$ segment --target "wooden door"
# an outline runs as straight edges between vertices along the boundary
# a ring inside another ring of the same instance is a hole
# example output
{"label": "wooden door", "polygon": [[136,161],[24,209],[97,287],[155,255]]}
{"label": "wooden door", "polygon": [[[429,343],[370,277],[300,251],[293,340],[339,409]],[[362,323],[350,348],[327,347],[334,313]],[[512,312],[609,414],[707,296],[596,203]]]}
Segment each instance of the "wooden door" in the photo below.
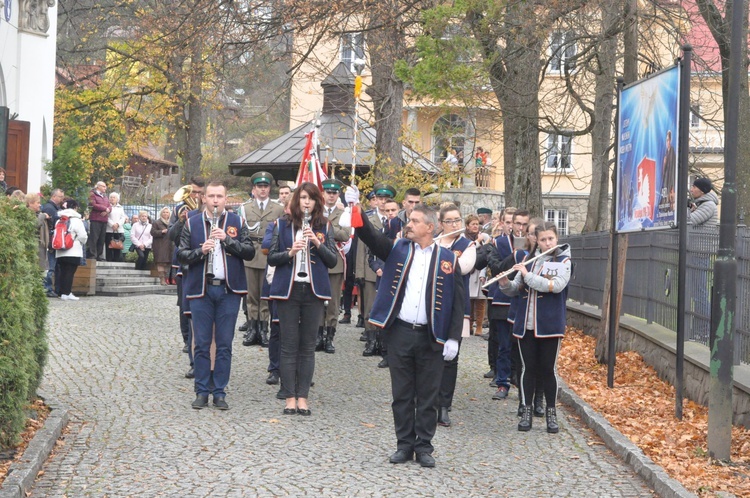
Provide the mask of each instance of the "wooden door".
{"label": "wooden door", "polygon": [[8,133],[6,163],[6,176],[5,181],[10,188],[12,186],[17,187],[26,193],[28,186],[28,168],[29,150],[30,122],[11,120],[8,123]]}

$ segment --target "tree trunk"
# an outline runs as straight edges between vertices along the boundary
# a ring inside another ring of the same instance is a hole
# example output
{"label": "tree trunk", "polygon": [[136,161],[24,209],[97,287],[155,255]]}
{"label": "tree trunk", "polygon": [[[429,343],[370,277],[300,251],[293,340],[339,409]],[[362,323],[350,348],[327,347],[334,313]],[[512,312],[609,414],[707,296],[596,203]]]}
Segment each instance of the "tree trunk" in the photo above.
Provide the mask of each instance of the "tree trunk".
{"label": "tree trunk", "polygon": [[[595,124],[592,131],[592,180],[588,204],[586,221],[583,228],[583,232],[599,231],[606,228],[610,211],[608,209],[608,186],[610,182],[609,168],[612,137],[612,124],[617,40],[614,36],[600,41],[597,48],[597,64],[595,79],[595,92],[594,115]],[[619,17],[618,2],[611,0],[605,0],[601,2],[602,10],[602,33],[606,32],[608,27],[614,24]]]}
{"label": "tree trunk", "polygon": [[[729,67],[732,11],[737,2],[733,0],[727,0],[725,4],[725,14],[723,18],[713,0],[697,0],[698,7],[718,46],[721,58],[722,76],[722,100],[725,124],[728,110],[727,104],[729,89]],[[748,92],[748,74],[746,65],[745,70],[740,72],[740,91],[738,163],[736,173],[736,187],[738,191],[746,191],[750,183],[750,96]],[[737,196],[738,216],[743,218],[750,213],[750,196]],[[748,23],[748,1],[742,1],[742,13],[744,21],[744,29],[747,33]],[[747,66],[747,44],[743,43],[742,48],[743,53],[741,59]]]}
{"label": "tree trunk", "polygon": [[196,40],[193,45],[190,70],[190,90],[188,101],[186,123],[186,143],[184,169],[186,180],[192,177],[200,175],[202,156],[201,146],[204,133],[204,113],[203,90],[204,74],[205,70],[202,58],[201,44]]}
{"label": "tree trunk", "polygon": [[638,23],[637,0],[627,0],[624,4],[625,29],[623,38],[624,52],[624,84],[635,82],[638,78]]}
{"label": "tree trunk", "polygon": [[380,7],[389,11],[381,16],[374,16],[373,22],[379,22],[386,16],[395,20],[381,28],[370,31],[368,35],[368,42],[372,79],[372,84],[367,92],[372,98],[374,111],[376,134],[375,151],[376,155],[375,168],[375,176],[380,179],[378,174],[379,166],[393,167],[401,167],[403,162],[401,141],[404,86],[394,73],[394,63],[404,57],[404,35],[396,21],[397,5],[392,1],[382,3]]}

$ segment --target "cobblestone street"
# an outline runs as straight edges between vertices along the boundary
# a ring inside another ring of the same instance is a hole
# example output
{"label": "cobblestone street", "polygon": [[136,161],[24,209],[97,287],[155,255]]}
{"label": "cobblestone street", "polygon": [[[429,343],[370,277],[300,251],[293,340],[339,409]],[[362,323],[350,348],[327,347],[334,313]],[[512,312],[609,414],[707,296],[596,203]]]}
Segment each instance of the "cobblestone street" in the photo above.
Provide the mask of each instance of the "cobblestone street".
{"label": "cobblestone street", "polygon": [[475,336],[462,341],[458,385],[451,415],[453,427],[439,428],[434,440],[437,468],[424,470],[415,462],[399,465],[389,464],[388,457],[396,448],[391,411],[388,371],[376,367],[379,358],[361,357],[360,329],[339,325],[335,354],[317,353],[315,377],[310,399],[311,417],[282,416],[283,401],[274,398],[278,387],[266,385],[267,349],[242,347],[240,335],[235,336],[232,373],[227,395],[230,411],[190,409],[194,397],[192,381],[183,377],[189,365],[182,347],[175,296],[153,296],[128,298],[93,297],[74,302],[50,301],[50,356],[42,389],[71,408],[72,416],[65,442],[48,462],[31,495],[35,497],[128,496],[387,496],[568,496],[573,497],[654,496],[630,468],[608,451],[597,437],[560,407],[560,434],[548,435],[540,418],[530,433],[516,431],[517,390],[512,389],[508,401],[491,401],[493,390],[481,376],[487,369],[487,342]]}

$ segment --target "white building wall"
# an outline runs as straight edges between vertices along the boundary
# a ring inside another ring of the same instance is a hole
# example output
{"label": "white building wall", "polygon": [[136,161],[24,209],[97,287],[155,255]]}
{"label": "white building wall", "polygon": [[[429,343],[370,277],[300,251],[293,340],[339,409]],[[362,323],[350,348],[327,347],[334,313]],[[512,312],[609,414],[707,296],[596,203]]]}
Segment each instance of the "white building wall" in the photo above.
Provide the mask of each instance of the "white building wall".
{"label": "white building wall", "polygon": [[5,18],[4,13],[0,11],[0,64],[2,83],[5,89],[5,102],[0,90],[0,104],[8,107],[11,115],[17,114],[16,119],[30,122],[28,184],[18,187],[27,192],[38,192],[41,185],[47,182],[48,178],[43,168],[44,163],[52,158],[56,45],[57,11],[57,3],[48,10],[50,27],[44,35],[30,32],[19,29],[19,0],[5,0],[5,4],[10,2],[12,14],[9,23]]}

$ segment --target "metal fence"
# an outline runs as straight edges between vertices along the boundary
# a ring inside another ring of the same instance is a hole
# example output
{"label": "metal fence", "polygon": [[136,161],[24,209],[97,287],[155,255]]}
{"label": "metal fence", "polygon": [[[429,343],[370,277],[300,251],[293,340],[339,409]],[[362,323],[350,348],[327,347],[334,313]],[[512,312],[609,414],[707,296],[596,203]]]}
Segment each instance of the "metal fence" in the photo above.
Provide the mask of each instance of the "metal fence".
{"label": "metal fence", "polygon": [[[678,257],[678,230],[669,230],[629,233],[621,313],[643,318],[649,323],[657,323],[675,332],[677,323]],[[686,293],[686,339],[707,345],[709,341],[711,300],[713,280],[713,266],[719,246],[718,227],[688,227]],[[607,262],[610,235],[607,231],[568,236],[565,242],[570,243],[574,267],[574,273],[569,286],[569,299],[601,308],[606,274],[610,271]],[[742,226],[737,229],[736,254],[738,267],[735,347],[734,352],[735,364],[750,363],[750,228]]]}

